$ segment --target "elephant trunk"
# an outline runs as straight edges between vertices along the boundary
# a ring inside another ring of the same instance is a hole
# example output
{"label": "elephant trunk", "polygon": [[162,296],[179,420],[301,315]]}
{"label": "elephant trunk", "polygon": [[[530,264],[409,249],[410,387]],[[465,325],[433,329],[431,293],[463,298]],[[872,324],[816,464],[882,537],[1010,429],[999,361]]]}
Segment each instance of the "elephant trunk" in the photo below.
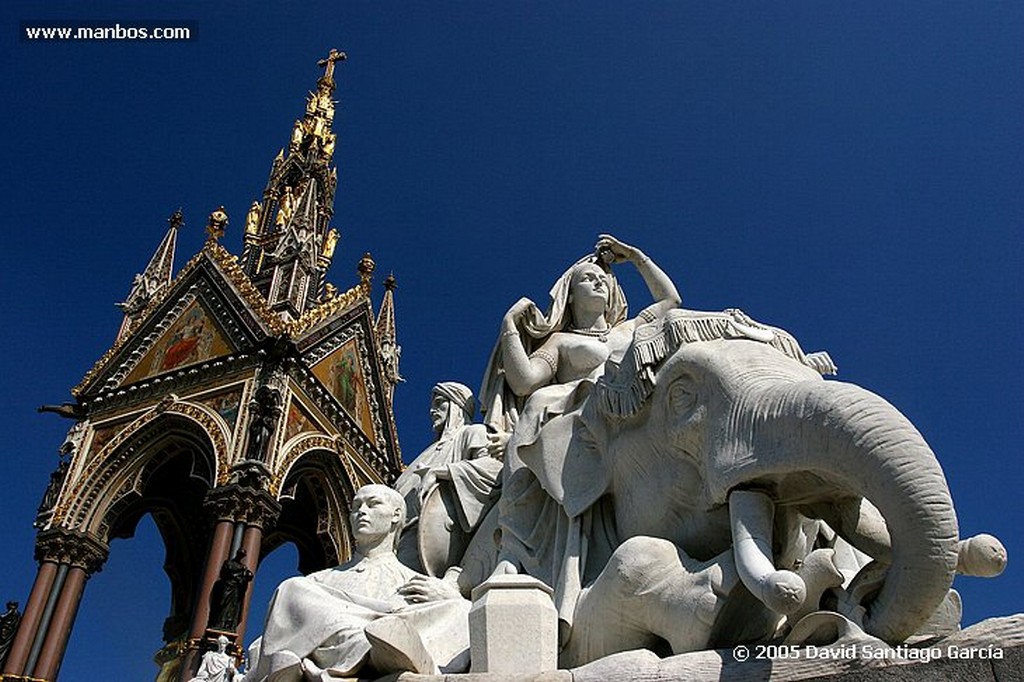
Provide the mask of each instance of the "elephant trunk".
{"label": "elephant trunk", "polygon": [[[954,508],[942,470],[922,436],[898,410],[878,396],[856,386],[838,382],[802,381],[771,387],[764,392],[748,394],[735,413],[740,421],[747,421],[752,458],[747,466],[741,449],[731,466],[737,476],[727,474],[726,488],[764,486],[775,490],[778,504],[811,505],[859,496],[871,502],[884,516],[891,540],[891,561],[882,588],[867,608],[863,626],[868,633],[894,644],[909,638],[933,613],[950,590],[957,563],[958,528]],[[755,465],[761,476],[752,476]],[[836,528],[840,532],[856,530]]]}

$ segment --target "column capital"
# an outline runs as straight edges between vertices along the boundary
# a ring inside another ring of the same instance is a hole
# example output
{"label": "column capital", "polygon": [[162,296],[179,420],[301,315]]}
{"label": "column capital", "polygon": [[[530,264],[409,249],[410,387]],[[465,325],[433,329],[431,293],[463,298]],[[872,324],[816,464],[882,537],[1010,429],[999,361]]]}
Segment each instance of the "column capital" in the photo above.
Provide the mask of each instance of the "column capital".
{"label": "column capital", "polygon": [[62,528],[50,528],[39,533],[36,540],[35,557],[38,562],[50,561],[60,564],[66,564],[81,568],[89,575],[100,572],[109,554],[109,546],[91,534]]}
{"label": "column capital", "polygon": [[273,524],[281,511],[281,505],[267,489],[269,482],[269,473],[262,463],[249,460],[236,465],[231,472],[230,483],[213,489],[207,493],[205,504],[217,520],[240,521],[263,528]]}

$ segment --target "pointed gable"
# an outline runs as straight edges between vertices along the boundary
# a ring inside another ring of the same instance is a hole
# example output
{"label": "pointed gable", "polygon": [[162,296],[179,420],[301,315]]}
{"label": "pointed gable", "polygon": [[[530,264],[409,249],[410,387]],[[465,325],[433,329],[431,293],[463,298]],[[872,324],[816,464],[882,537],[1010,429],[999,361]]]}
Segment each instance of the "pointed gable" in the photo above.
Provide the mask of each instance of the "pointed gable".
{"label": "pointed gable", "polygon": [[208,311],[197,300],[186,307],[178,317],[156,341],[125,379],[124,383],[130,383],[175,369],[213,358],[230,354],[236,350],[218,329]]}
{"label": "pointed gable", "polygon": [[74,395],[81,396],[97,388],[111,388],[182,368],[207,359],[224,356],[257,344],[268,336],[283,331],[283,323],[268,308],[265,301],[241,271],[234,257],[213,241],[208,241],[206,246],[184,267],[169,288],[153,299],[135,323],[95,365],[72,391]]}

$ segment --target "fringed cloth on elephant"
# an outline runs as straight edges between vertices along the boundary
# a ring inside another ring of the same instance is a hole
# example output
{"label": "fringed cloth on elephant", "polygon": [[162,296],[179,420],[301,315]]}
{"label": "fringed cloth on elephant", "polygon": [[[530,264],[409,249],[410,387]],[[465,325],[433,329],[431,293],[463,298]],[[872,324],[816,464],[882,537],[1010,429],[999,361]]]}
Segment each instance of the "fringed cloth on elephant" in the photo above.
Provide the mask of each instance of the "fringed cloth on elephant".
{"label": "fringed cloth on elephant", "polygon": [[506,450],[504,483],[499,505],[499,522],[502,534],[502,558],[513,560],[527,573],[553,586],[560,623],[560,634],[563,644],[573,622],[576,603],[583,587],[597,577],[618,544],[610,505],[601,501],[570,517],[566,512],[562,474],[568,448],[581,446],[573,437],[576,411],[590,393],[594,383],[585,380],[573,383],[549,386],[536,391],[528,401]]}
{"label": "fringed cloth on elephant", "polygon": [[270,604],[253,680],[261,681],[271,674],[275,674],[274,680],[302,680],[301,660],[306,658],[337,676],[355,674],[366,660],[370,649],[364,630],[369,623],[384,616],[401,617],[418,633],[425,647],[443,672],[465,669],[468,658],[468,613],[471,603],[462,599],[409,604],[396,590],[418,574],[399,563],[391,553],[369,559],[359,556],[339,567],[284,581],[277,589]]}

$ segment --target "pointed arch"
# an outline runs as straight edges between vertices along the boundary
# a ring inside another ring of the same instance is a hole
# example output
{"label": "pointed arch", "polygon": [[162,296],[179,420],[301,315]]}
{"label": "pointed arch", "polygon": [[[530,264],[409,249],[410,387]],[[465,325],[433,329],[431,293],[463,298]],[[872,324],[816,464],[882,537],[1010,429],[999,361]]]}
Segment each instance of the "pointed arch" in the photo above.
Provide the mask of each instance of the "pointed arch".
{"label": "pointed arch", "polygon": [[62,494],[53,518],[54,525],[91,532],[104,540],[108,537],[111,510],[133,492],[140,493],[157,465],[178,450],[192,452],[190,476],[204,480],[209,488],[216,482],[226,482],[231,457],[229,446],[230,426],[208,406],[179,401],[163,401],[124,428],[97,452],[87,451],[83,453],[84,467]]}
{"label": "pointed arch", "polygon": [[352,549],[348,518],[350,501],[357,486],[352,479],[343,455],[339,453],[335,441],[324,436],[307,436],[299,438],[289,454],[287,468],[283,470],[277,490],[282,509],[279,519],[272,530],[265,535],[261,555],[265,556],[285,542],[293,542],[299,550],[299,571],[306,573],[337,565],[351,556]]}
{"label": "pointed arch", "polygon": [[132,538],[140,521],[146,514],[152,517],[166,550],[163,565],[170,587],[170,611],[164,625],[165,642],[187,633],[193,601],[201,580],[210,530],[210,520],[203,507],[207,493],[227,471],[229,425],[209,408],[198,404],[166,400],[136,419],[95,452],[84,451],[84,468],[64,493],[69,503],[54,524],[86,533],[108,545],[114,538]]}

